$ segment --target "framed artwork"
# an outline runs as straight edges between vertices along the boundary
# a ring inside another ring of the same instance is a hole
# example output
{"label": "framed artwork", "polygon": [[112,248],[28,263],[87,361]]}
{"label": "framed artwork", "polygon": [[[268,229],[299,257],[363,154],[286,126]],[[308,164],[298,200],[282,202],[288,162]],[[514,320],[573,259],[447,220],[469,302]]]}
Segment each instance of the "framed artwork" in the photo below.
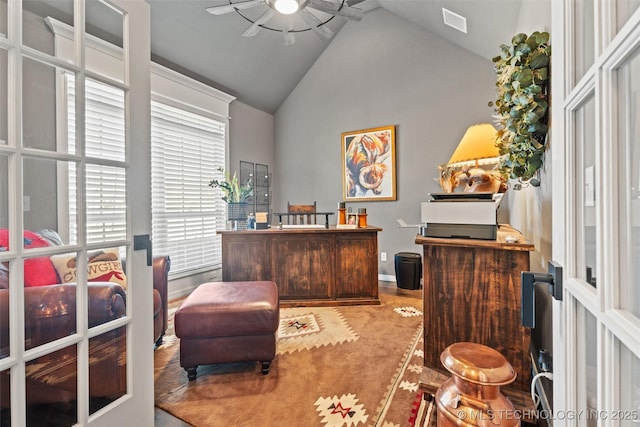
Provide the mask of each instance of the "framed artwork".
{"label": "framed artwork", "polygon": [[395,125],[341,133],[343,193],[344,201],[375,201],[396,200],[395,135]]}

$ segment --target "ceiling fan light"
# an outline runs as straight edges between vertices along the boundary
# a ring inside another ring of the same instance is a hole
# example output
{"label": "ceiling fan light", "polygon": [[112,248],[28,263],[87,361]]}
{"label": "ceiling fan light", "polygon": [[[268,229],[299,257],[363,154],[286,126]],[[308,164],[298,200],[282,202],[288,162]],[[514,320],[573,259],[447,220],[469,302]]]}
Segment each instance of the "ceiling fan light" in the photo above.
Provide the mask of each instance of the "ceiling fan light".
{"label": "ceiling fan light", "polygon": [[299,5],[296,0],[275,0],[274,5],[275,9],[279,12],[286,15],[292,14],[298,11]]}

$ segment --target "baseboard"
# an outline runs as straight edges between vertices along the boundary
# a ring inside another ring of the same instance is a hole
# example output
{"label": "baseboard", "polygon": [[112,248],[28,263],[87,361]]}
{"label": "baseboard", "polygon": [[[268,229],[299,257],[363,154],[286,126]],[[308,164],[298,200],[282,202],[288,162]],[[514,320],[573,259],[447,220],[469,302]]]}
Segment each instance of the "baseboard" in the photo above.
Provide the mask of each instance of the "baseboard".
{"label": "baseboard", "polygon": [[396,283],[396,279],[395,275],[389,275],[380,274],[378,275],[378,279],[379,281],[392,282]]}

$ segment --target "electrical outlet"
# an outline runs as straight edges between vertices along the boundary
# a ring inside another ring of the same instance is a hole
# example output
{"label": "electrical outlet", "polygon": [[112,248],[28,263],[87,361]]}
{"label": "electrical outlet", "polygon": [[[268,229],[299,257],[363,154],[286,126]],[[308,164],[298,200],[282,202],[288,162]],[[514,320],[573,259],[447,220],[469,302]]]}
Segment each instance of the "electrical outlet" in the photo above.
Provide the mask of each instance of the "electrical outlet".
{"label": "electrical outlet", "polygon": [[381,261],[387,261],[387,253],[385,252],[381,252]]}

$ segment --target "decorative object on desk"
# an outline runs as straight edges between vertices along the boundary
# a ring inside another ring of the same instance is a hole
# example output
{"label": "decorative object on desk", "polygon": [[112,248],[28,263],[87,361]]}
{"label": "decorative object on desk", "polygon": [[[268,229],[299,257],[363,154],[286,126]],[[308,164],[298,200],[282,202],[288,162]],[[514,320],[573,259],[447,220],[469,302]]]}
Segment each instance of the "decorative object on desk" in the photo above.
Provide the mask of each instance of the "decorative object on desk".
{"label": "decorative object on desk", "polygon": [[447,164],[439,166],[439,181],[442,188],[446,193],[452,193],[460,186],[464,186],[464,192],[487,192],[494,193],[506,191],[506,179],[502,176],[501,172],[496,169],[500,162],[500,153],[496,144],[498,135],[494,126],[488,123],[481,123],[470,126],[465,133]]}
{"label": "decorative object on desk", "polygon": [[247,228],[251,230],[256,228],[256,218],[254,214],[253,213],[249,213],[247,221]]}
{"label": "decorative object on desk", "polygon": [[349,212],[346,213],[346,223],[344,224],[339,224],[335,227],[339,228],[352,229],[358,228],[358,215],[357,213],[353,213],[349,211]]}
{"label": "decorative object on desk", "polygon": [[514,35],[510,45],[500,45],[500,55],[493,58],[494,68],[497,75],[497,89],[498,95],[494,105],[502,128],[498,131],[499,141],[498,146],[502,157],[500,167],[504,175],[513,178],[539,185],[539,179],[532,180],[538,170],[542,167],[548,132],[549,82],[549,67],[551,51],[549,43],[549,33],[536,31],[529,36],[522,33]]}
{"label": "decorative object on desk", "polygon": [[341,140],[343,180],[343,196],[345,201],[396,200],[395,138],[395,126],[380,127],[342,133]]}
{"label": "decorative object on desk", "polygon": [[267,229],[268,227],[268,213],[266,212],[256,212],[255,217],[256,215],[256,229]]}
{"label": "decorative object on desk", "polygon": [[343,202],[339,202],[338,209],[338,216],[337,225],[342,225],[346,224],[346,210],[345,203]]}
{"label": "decorative object on desk", "polygon": [[366,228],[367,226],[367,215],[366,208],[358,208],[358,219],[357,223],[359,228]]}

